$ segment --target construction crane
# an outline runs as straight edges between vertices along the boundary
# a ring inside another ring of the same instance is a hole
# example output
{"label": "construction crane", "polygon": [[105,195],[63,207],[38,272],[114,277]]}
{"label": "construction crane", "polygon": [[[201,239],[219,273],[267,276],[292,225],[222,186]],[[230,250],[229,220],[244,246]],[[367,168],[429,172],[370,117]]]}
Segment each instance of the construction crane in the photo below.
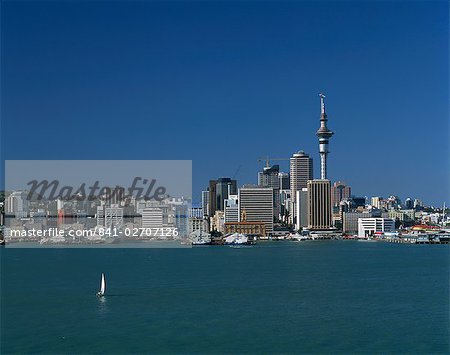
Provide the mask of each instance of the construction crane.
{"label": "construction crane", "polygon": [[269,168],[270,166],[270,161],[277,161],[286,160],[290,160],[290,158],[271,158],[267,156],[268,157],[263,157],[258,159],[258,164],[263,161],[267,162],[266,163],[266,167]]}
{"label": "construction crane", "polygon": [[240,170],[242,166],[243,165],[239,165],[234,174],[232,177],[232,179],[235,179]]}

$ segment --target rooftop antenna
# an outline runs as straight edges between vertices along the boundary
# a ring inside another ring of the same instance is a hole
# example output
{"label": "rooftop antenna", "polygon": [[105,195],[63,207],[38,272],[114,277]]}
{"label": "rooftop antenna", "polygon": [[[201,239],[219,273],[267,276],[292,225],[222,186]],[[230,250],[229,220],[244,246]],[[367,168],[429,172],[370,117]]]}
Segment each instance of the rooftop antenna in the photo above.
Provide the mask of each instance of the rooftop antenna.
{"label": "rooftop antenna", "polygon": [[442,225],[444,228],[445,224],[445,211],[446,207],[445,207],[446,205],[444,200],[443,206],[442,217]]}

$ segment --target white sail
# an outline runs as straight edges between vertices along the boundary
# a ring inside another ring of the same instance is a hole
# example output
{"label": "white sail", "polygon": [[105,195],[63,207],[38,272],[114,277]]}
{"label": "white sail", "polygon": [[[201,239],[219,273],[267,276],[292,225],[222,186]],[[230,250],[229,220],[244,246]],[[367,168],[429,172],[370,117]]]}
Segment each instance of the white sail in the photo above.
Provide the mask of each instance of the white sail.
{"label": "white sail", "polygon": [[100,290],[100,294],[103,295],[105,294],[106,287],[106,283],[104,274],[102,272],[101,285]]}

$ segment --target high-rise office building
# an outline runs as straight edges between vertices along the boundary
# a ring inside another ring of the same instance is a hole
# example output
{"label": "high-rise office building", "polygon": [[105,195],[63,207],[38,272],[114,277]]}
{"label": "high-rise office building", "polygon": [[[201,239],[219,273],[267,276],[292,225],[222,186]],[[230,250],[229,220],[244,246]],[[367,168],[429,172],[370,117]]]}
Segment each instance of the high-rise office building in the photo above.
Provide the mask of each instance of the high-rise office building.
{"label": "high-rise office building", "polygon": [[239,189],[238,195],[239,207],[239,222],[244,220],[247,222],[263,222],[266,227],[266,232],[269,236],[273,230],[273,190],[274,189],[251,185],[245,185]]}
{"label": "high-rise office building", "polygon": [[313,160],[309,156],[309,155],[302,151],[297,152],[293,154],[293,155],[290,159],[290,190],[291,196],[290,219],[292,223],[296,223],[296,209],[295,204],[296,196],[296,192],[301,190],[307,187],[307,181],[313,179]]}
{"label": "high-rise office building", "polygon": [[313,179],[313,160],[309,156],[309,155],[302,151],[297,152],[293,154],[293,155],[290,159],[290,184],[291,194],[295,195],[296,191],[301,189],[307,187],[307,181]]}
{"label": "high-rise office building", "polygon": [[142,227],[145,228],[162,228],[163,226],[163,212],[161,208],[153,207],[147,207],[149,208],[144,208],[142,212]]}
{"label": "high-rise office building", "polygon": [[321,158],[321,179],[309,180],[307,184],[308,208],[308,228],[314,230],[324,230],[332,228],[333,223],[332,212],[332,207],[331,186],[330,182],[327,178],[327,168],[328,142],[329,139],[334,133],[327,128],[327,117],[324,100],[325,95],[319,93],[321,109],[320,122],[320,127],[316,134],[319,139],[319,151]]}
{"label": "high-rise office building", "polygon": [[216,211],[224,211],[224,200],[228,198],[229,195],[237,194],[237,181],[229,178],[220,178],[216,180],[210,180],[209,185],[209,190],[208,209],[209,213],[207,214],[211,217],[214,216]]}
{"label": "high-rise office building", "polygon": [[278,176],[279,174],[279,165],[275,165],[271,166],[267,166],[263,168],[263,171],[259,172],[258,173],[258,185],[264,187],[270,187],[274,189],[279,189],[280,187],[280,181]]}
{"label": "high-rise office building", "polygon": [[216,210],[216,188],[217,180],[211,180],[209,181],[208,194],[208,216],[213,217]]}
{"label": "high-rise office building", "polygon": [[117,205],[115,205],[111,207],[105,207],[104,212],[104,220],[105,228],[106,228],[112,231],[114,229],[120,230],[123,226],[123,208],[121,207],[117,207]]}
{"label": "high-rise office building", "polygon": [[13,215],[18,218],[27,217],[29,210],[29,201],[27,197],[25,192],[21,191],[12,192],[8,197],[7,196],[5,209],[7,215]]}
{"label": "high-rise office building", "polygon": [[224,200],[228,198],[229,195],[233,195],[237,194],[237,184],[236,180],[233,180],[229,178],[220,178],[217,180],[216,189],[216,210],[224,211]]}
{"label": "high-rise office building", "polygon": [[383,198],[378,196],[374,196],[376,197],[371,197],[371,205],[376,208],[381,210]]}
{"label": "high-rise office building", "polygon": [[230,195],[224,202],[225,206],[224,215],[224,219],[225,223],[230,222],[238,222],[239,220],[238,195]]}
{"label": "high-rise office building", "polygon": [[332,226],[331,195],[331,188],[329,180],[316,179],[314,180],[309,180],[307,185],[308,207],[308,229],[315,230],[321,230],[330,229]]}
{"label": "high-rise office building", "polygon": [[289,217],[291,209],[291,196],[290,189],[284,189],[286,190],[281,190],[279,191],[280,199],[280,220],[284,222],[284,223],[288,223],[289,221]]}
{"label": "high-rise office building", "polygon": [[405,201],[404,206],[405,209],[413,209],[414,207],[414,203],[412,199],[408,197]]}
{"label": "high-rise office building", "polygon": [[297,215],[296,224],[296,228],[297,230],[301,230],[301,228],[309,226],[308,225],[308,190],[307,188],[303,188],[302,190],[296,192],[296,217]]}
{"label": "high-rise office building", "polygon": [[202,207],[204,215],[208,215],[209,209],[209,190],[205,190],[207,191],[202,191]]}
{"label": "high-rise office building", "polygon": [[195,206],[193,206],[189,208],[189,218],[193,217],[198,218],[202,218],[204,214],[203,209],[201,207]]}
{"label": "high-rise office building", "polygon": [[280,213],[280,198],[279,189],[280,191],[279,165],[274,165],[272,166],[268,166],[264,167],[262,172],[258,172],[258,186],[264,187],[268,187],[273,189],[273,196],[274,216],[278,217]]}
{"label": "high-rise office building", "polygon": [[343,199],[348,199],[351,195],[351,189],[349,185],[348,187],[345,183],[338,181],[339,182],[335,182],[331,188],[331,195],[332,207],[338,207],[341,201],[345,200]]}
{"label": "high-rise office building", "polygon": [[278,174],[279,182],[279,186],[280,190],[285,190],[290,189],[290,178],[289,173],[281,172]]}
{"label": "high-rise office building", "polygon": [[188,235],[189,223],[189,215],[188,208],[189,210],[188,204],[183,201],[179,203],[172,203],[173,209],[173,223],[176,229],[177,229],[178,235],[180,237],[185,237]]}

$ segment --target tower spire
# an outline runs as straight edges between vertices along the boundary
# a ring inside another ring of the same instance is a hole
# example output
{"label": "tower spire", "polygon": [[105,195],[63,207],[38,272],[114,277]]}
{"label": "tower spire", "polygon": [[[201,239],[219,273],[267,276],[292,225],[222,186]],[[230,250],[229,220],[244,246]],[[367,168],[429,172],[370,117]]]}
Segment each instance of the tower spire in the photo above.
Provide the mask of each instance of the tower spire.
{"label": "tower spire", "polygon": [[319,94],[321,106],[321,117],[325,115],[326,117],[325,106],[325,102],[324,100],[326,96],[322,93]]}
{"label": "tower spire", "polygon": [[319,151],[321,159],[321,179],[327,179],[327,156],[329,151],[328,148],[329,138],[335,133],[328,129],[327,124],[327,116],[325,106],[325,100],[324,100],[326,96],[322,93],[319,94],[320,100],[321,109],[320,122],[320,127],[316,133],[319,139]]}

